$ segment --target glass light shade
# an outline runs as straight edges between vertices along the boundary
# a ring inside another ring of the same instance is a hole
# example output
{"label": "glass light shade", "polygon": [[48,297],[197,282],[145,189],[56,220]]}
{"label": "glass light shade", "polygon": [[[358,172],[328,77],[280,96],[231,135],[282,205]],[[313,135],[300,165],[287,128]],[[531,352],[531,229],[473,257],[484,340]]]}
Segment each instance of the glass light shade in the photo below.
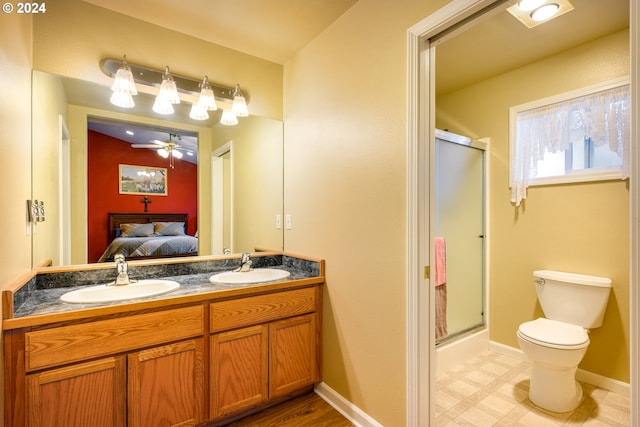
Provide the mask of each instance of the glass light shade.
{"label": "glass light shade", "polygon": [[554,4],[548,4],[540,7],[536,9],[531,13],[531,17],[534,21],[539,22],[547,20],[553,16],[558,12],[560,8],[558,4],[552,3]]}
{"label": "glass light shade", "polygon": [[175,158],[180,159],[183,157],[183,153],[177,150],[172,150],[171,153]]}
{"label": "glass light shade", "polygon": [[117,71],[111,88],[113,92],[118,91],[122,91],[127,92],[131,95],[137,95],[137,90],[133,76],[130,68],[127,64],[126,59]]}
{"label": "glass light shade", "polygon": [[189,117],[194,120],[205,120],[209,119],[209,115],[205,108],[203,108],[198,104],[193,104],[190,112]]}
{"label": "glass light shade", "polygon": [[544,4],[546,0],[522,0],[518,3],[518,7],[520,10],[527,11],[531,11],[537,8],[543,4]]}
{"label": "glass light shade", "polygon": [[154,104],[152,108],[154,112],[164,115],[173,114],[174,110],[173,105],[167,99],[163,98],[158,95],[155,100]]}
{"label": "glass light shade", "polygon": [[228,110],[224,110],[220,121],[221,124],[229,126],[237,125],[238,121],[236,116],[233,112]]}
{"label": "glass light shade", "polygon": [[208,77],[205,76],[201,85],[201,91],[199,96],[198,105],[201,109],[202,108],[207,111],[213,111],[217,110],[214,93],[208,81]]}
{"label": "glass light shade", "polygon": [[119,90],[120,89],[113,91],[110,101],[113,105],[123,108],[131,108],[135,106],[135,104],[132,95],[129,91]]}
{"label": "glass light shade", "polygon": [[157,150],[157,151],[160,156],[164,158],[168,158],[169,157],[169,153],[165,148],[161,148]]}
{"label": "glass light shade", "polygon": [[247,117],[249,114],[245,98],[241,95],[235,95],[232,106],[232,111],[236,117]]}
{"label": "glass light shade", "polygon": [[172,104],[179,104],[180,102],[175,81],[169,77],[163,79],[158,97],[165,99]]}

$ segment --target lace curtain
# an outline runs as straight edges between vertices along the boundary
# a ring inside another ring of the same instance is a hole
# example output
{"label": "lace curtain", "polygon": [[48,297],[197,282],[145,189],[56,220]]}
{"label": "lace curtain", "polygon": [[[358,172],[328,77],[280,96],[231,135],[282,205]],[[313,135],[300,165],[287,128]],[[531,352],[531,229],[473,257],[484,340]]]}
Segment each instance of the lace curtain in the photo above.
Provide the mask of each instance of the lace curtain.
{"label": "lace curtain", "polygon": [[537,163],[544,158],[545,152],[555,153],[569,148],[570,144],[590,138],[596,146],[606,145],[623,159],[622,179],[629,177],[629,146],[630,140],[629,117],[630,110],[629,93],[629,86],[625,85],[565,101],[517,113],[515,154],[511,166],[511,200],[517,207],[524,198],[531,178],[536,176]]}

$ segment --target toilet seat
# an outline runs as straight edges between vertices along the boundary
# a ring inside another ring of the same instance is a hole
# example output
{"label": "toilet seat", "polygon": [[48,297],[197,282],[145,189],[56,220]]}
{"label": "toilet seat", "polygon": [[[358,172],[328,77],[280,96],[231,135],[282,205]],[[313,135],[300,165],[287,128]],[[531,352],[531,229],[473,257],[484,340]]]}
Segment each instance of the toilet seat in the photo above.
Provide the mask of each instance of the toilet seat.
{"label": "toilet seat", "polygon": [[521,324],[518,329],[518,335],[523,339],[532,343],[551,348],[570,350],[588,347],[589,339],[585,329],[579,326],[553,320],[544,318],[538,318],[538,319]]}

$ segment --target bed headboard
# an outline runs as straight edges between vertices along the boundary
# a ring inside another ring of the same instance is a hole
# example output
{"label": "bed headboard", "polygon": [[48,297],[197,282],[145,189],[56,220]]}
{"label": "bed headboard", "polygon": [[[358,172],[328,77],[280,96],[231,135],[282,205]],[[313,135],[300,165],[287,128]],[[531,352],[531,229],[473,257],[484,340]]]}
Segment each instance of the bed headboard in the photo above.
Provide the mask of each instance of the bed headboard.
{"label": "bed headboard", "polygon": [[172,222],[184,222],[186,231],[188,214],[184,213],[175,214],[163,213],[108,213],[108,224],[109,242],[113,240],[117,235],[121,224],[132,223]]}

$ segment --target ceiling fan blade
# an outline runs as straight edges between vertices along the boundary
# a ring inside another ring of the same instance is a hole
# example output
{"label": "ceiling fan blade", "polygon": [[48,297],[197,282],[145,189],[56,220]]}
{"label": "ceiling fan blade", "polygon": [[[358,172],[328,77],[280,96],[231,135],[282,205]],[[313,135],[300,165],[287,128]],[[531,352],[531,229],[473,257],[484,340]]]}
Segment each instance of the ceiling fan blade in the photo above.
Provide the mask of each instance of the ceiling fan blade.
{"label": "ceiling fan blade", "polygon": [[155,149],[159,148],[163,148],[163,146],[158,144],[132,144],[131,147],[134,148],[147,148],[151,149],[155,148]]}

